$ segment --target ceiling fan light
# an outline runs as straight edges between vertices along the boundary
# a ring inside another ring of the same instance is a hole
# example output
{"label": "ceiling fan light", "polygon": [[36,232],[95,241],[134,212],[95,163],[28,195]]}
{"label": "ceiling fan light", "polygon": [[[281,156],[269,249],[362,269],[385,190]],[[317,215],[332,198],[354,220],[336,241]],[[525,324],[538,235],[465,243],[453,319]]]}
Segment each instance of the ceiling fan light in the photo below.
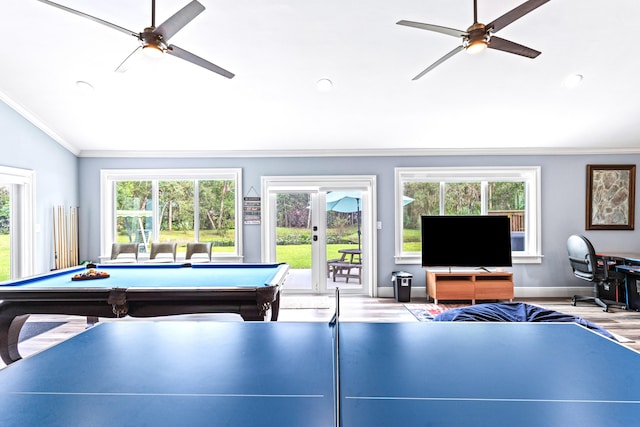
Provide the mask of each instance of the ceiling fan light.
{"label": "ceiling fan light", "polygon": [[143,53],[148,57],[157,59],[158,58],[162,58],[164,54],[163,50],[158,46],[151,44],[147,44],[143,46]]}
{"label": "ceiling fan light", "polygon": [[480,39],[476,40],[470,41],[466,49],[467,52],[474,55],[483,52],[487,47],[488,46],[488,42],[484,39]]}

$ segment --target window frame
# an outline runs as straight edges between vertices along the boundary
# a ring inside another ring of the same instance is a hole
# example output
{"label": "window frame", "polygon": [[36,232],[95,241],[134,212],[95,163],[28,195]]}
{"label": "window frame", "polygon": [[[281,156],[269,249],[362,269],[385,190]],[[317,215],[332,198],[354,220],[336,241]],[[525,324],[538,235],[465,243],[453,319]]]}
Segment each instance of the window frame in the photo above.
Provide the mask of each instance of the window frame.
{"label": "window frame", "polygon": [[[486,194],[486,186],[482,181],[525,181],[525,220],[526,246],[524,251],[517,251],[512,253],[513,264],[534,264],[541,263],[542,258],[541,249],[541,166],[536,166],[512,167],[403,167],[395,168],[395,252],[394,256],[396,264],[421,264],[421,254],[417,252],[403,252],[403,212],[402,197],[404,182],[439,182],[441,186],[445,182],[480,182],[483,186],[483,198]],[[486,213],[484,204],[482,213]]]}
{"label": "window frame", "polygon": [[111,246],[116,232],[115,181],[138,180],[160,181],[165,180],[234,180],[235,187],[235,251],[227,253],[212,253],[212,261],[223,262],[242,262],[243,256],[242,195],[242,168],[212,168],[210,169],[101,169],[100,174],[101,202],[100,215],[100,259],[106,259],[110,258]]}

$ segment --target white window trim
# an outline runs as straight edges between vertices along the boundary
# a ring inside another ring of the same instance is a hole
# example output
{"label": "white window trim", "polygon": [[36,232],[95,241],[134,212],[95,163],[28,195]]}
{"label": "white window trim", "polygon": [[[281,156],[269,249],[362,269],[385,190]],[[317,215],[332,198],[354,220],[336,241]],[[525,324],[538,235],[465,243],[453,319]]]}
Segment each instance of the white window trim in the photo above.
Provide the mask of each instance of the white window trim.
{"label": "white window trim", "polygon": [[111,244],[115,235],[115,181],[130,180],[193,180],[197,179],[204,180],[218,180],[222,179],[233,180],[236,186],[235,193],[236,212],[235,225],[235,252],[231,254],[212,254],[212,258],[221,262],[242,262],[243,257],[242,196],[242,168],[213,168],[211,169],[101,169],[100,174],[100,185],[101,197],[100,222],[101,226],[100,245],[101,259],[109,259],[111,250]]}
{"label": "white window trim", "polygon": [[458,182],[466,180],[480,181],[485,180],[490,181],[498,179],[503,180],[524,180],[526,184],[526,203],[527,209],[526,220],[527,246],[524,251],[513,252],[513,264],[523,264],[542,263],[541,245],[541,166],[529,166],[515,167],[412,167],[395,168],[395,264],[421,264],[421,253],[402,253],[403,212],[402,195],[404,182]]}
{"label": "white window trim", "polygon": [[[363,286],[362,290],[368,292],[369,296],[378,297],[377,278],[377,271],[369,261],[377,259],[377,235],[375,227],[377,223],[377,184],[375,175],[338,175],[304,176],[297,175],[295,176],[261,176],[261,193],[263,197],[261,216],[261,242],[262,262],[273,262],[276,258],[275,253],[276,249],[275,234],[276,221],[275,217],[276,211],[275,194],[279,192],[307,192],[314,193],[345,189],[352,191],[362,191],[362,209],[361,228],[363,232],[363,277],[362,283],[369,283],[368,289]],[[318,254],[316,277],[315,281],[326,280],[326,254]],[[326,223],[326,217],[321,217],[319,222]],[[320,236],[320,241],[324,244],[324,236]],[[322,215],[326,215],[326,210],[321,210]],[[325,201],[321,199],[321,206]],[[350,293],[348,289],[344,292]]]}
{"label": "white window trim", "polygon": [[34,217],[35,205],[35,171],[5,166],[0,166],[0,183],[14,185],[15,190],[12,194],[11,207],[11,257],[11,279],[30,276],[34,274],[35,262],[34,250],[35,226]]}

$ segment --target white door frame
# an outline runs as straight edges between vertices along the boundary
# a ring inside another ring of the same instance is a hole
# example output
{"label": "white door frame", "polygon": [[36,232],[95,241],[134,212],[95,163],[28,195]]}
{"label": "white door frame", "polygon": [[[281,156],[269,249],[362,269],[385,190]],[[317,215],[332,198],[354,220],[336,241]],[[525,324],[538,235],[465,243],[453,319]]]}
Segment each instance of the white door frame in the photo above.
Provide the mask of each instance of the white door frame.
{"label": "white door frame", "polygon": [[[279,191],[290,191],[294,190],[314,192],[341,189],[357,190],[363,192],[362,203],[363,211],[371,213],[363,216],[361,226],[363,233],[362,257],[363,261],[363,289],[370,297],[377,297],[377,270],[374,262],[377,258],[377,225],[376,196],[377,192],[375,175],[329,175],[325,176],[261,176],[261,192],[263,199],[261,217],[261,254],[262,262],[272,262],[276,260],[275,224],[273,211],[276,203],[272,203],[270,195]],[[326,265],[326,254],[323,250],[317,254],[317,261],[319,266]],[[318,268],[316,280],[326,280],[326,269]],[[324,240],[324,235],[319,237]]]}
{"label": "white door frame", "polygon": [[5,166],[0,166],[0,184],[6,184],[12,189],[10,203],[10,271],[11,279],[26,277],[34,275],[36,260],[34,256],[35,238],[37,227],[35,220],[35,207],[36,199],[35,194],[36,182],[35,171]]}

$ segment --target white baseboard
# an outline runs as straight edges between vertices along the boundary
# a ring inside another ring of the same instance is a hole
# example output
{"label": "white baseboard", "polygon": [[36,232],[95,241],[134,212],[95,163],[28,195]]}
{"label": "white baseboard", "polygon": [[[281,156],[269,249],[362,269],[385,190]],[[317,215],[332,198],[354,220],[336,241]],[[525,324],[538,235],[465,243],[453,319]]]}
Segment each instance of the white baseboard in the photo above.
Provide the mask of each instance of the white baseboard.
{"label": "white baseboard", "polygon": [[593,295],[593,286],[587,287],[514,287],[514,296],[518,298],[570,298],[576,295]]}
{"label": "white baseboard", "polygon": [[[514,297],[519,298],[570,298],[574,295],[591,295],[593,291],[593,287],[514,287]],[[394,287],[378,287],[378,297],[383,298],[394,298]],[[411,292],[411,297],[420,298],[426,298],[426,290],[422,287],[412,287]]]}

